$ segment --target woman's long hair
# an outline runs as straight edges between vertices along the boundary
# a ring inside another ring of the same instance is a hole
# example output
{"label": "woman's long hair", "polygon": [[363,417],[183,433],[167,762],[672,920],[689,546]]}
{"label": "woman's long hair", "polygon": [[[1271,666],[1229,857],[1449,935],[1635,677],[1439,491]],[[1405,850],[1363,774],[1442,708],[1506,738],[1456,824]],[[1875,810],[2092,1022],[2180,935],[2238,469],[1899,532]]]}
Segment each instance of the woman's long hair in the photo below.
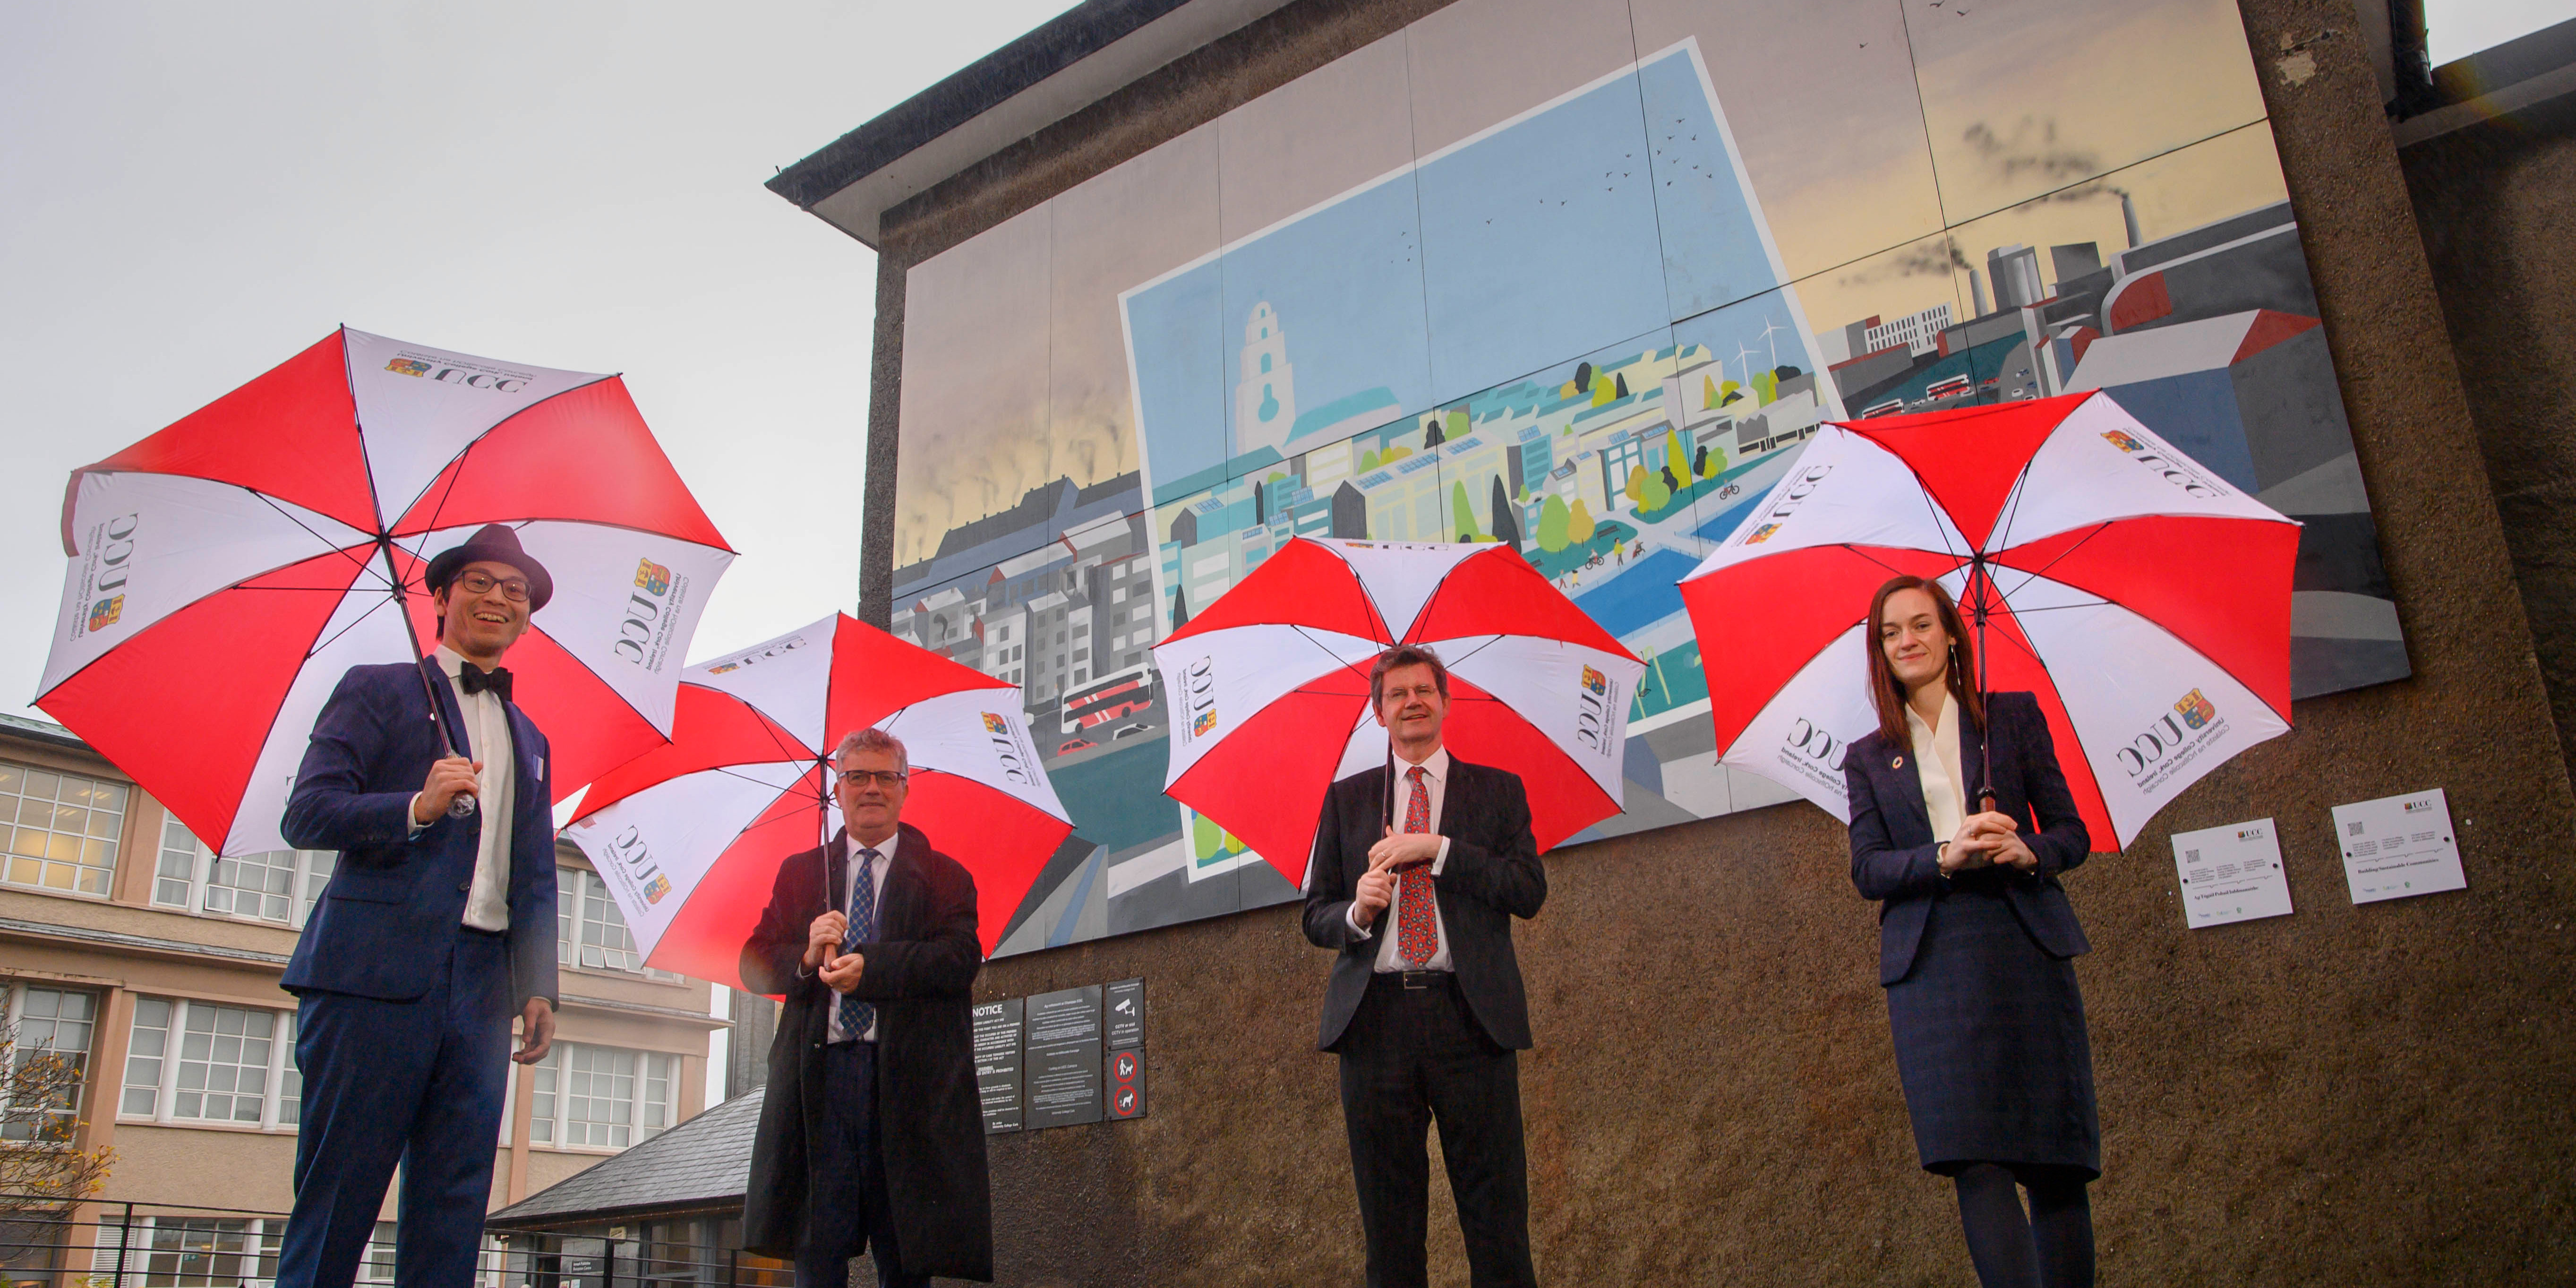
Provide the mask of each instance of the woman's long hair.
{"label": "woman's long hair", "polygon": [[1912,588],[1926,592],[1935,604],[1937,617],[1951,642],[1944,682],[1960,710],[1973,725],[1982,729],[1984,717],[1981,698],[1975,683],[1976,661],[1973,645],[1953,597],[1938,581],[1901,574],[1880,585],[1870,602],[1865,634],[1870,689],[1881,735],[1895,748],[1904,748],[1912,742],[1905,716],[1907,691],[1889,664],[1882,640],[1885,604],[1894,593]]}

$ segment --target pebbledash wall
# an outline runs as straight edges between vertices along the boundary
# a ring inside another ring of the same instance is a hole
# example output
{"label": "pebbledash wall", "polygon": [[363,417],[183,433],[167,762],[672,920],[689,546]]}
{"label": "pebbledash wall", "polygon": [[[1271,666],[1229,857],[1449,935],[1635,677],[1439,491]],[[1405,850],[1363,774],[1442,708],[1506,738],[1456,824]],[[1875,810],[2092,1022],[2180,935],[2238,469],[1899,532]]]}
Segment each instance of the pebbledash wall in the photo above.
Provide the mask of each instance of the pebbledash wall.
{"label": "pebbledash wall", "polygon": [[[2294,733],[2254,749],[2192,789],[2124,854],[2099,855],[2068,882],[2096,949],[2079,961],[2098,1066],[2106,1173],[2093,1198],[2106,1282],[2494,1282],[2576,1277],[2576,1195],[2567,1148],[2576,1093],[2570,998],[2576,810],[2478,437],[2355,9],[2343,0],[2242,0],[2244,26],[2304,239],[2414,670],[2409,680],[2296,703]],[[1542,917],[1517,929],[1538,1044],[1522,1063],[1537,1264],[1550,1283],[1968,1281],[1948,1185],[1917,1170],[1876,982],[1873,912],[1849,887],[1843,828],[1797,802],[1563,850],[1547,858],[1552,893]],[[1360,1251],[1331,1058],[1311,1049],[1327,957],[1302,941],[1293,904],[1003,959],[986,968],[978,994],[1002,998],[1139,975],[1148,981],[1150,1119],[992,1138],[1000,1282],[1029,1285],[1353,1283]],[[870,426],[868,616],[885,623],[907,268],[1053,195],[1444,6],[1435,0],[1301,0],[1218,39],[885,212]],[[2438,786],[2448,790],[2470,883],[2467,891],[2357,907],[2348,900],[2327,813],[2333,804]],[[2299,911],[2288,917],[2194,933],[2177,907],[2170,832],[2274,817]],[[1434,1183],[1434,1280],[1466,1281],[1445,1185]]]}

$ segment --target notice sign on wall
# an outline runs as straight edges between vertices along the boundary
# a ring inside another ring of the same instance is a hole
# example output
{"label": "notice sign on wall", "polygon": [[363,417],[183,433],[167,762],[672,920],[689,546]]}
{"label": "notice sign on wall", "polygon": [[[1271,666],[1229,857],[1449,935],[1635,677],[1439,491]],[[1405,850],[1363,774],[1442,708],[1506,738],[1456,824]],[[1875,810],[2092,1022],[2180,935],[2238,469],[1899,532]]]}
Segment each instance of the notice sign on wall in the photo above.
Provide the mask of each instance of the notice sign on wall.
{"label": "notice sign on wall", "polygon": [[2433,791],[2336,806],[2332,812],[2352,899],[2355,904],[2465,888],[2466,883],[2444,790]]}
{"label": "notice sign on wall", "polygon": [[2198,928],[2291,914],[2293,908],[2272,819],[2266,819],[2173,835],[2172,841],[2188,927]]}
{"label": "notice sign on wall", "polygon": [[1132,979],[1031,996],[980,1003],[972,1008],[973,1051],[986,1134],[1142,1117],[1145,1113],[1143,979]]}
{"label": "notice sign on wall", "polygon": [[975,1005],[972,1010],[972,1045],[983,1118],[987,1134],[1014,1132],[1024,1127],[1022,1030],[1025,1000],[1015,998]]}
{"label": "notice sign on wall", "polygon": [[1027,1125],[1033,1128],[1099,1122],[1103,1113],[1103,1056],[1102,987],[1094,985],[1029,997],[1026,1012]]}

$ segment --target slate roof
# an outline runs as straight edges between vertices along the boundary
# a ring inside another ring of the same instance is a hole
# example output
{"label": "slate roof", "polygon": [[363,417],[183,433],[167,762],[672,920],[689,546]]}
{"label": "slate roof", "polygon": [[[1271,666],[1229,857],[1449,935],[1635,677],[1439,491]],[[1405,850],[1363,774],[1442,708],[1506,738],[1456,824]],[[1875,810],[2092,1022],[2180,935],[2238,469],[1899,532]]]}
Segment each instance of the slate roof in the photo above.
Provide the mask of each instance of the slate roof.
{"label": "slate roof", "polygon": [[765,1089],[756,1089],[724,1102],[669,1130],[487,1217],[486,1227],[503,1230],[556,1228],[610,1217],[739,1206],[746,1187],[753,1142]]}

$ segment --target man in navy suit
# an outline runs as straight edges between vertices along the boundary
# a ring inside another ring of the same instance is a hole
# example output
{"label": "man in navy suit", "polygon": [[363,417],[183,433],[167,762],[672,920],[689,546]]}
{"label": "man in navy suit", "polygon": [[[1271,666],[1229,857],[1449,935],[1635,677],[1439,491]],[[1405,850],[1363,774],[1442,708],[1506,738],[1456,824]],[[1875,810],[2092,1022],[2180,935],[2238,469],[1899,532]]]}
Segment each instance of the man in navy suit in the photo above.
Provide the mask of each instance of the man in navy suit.
{"label": "man in navy suit", "polygon": [[1428,1129],[1436,1118],[1474,1285],[1534,1285],[1516,1052],[1532,1046],[1523,984],[1511,939],[1511,919],[1535,917],[1547,894],[1525,790],[1516,774],[1451,758],[1441,739],[1449,702],[1447,671],[1430,649],[1407,645],[1383,652],[1371,670],[1372,705],[1389,734],[1396,778],[1391,798],[1387,768],[1373,768],[1336,783],[1326,794],[1304,904],[1303,928],[1311,943],[1337,951],[1323,1008],[1318,1047],[1339,1056],[1340,1089],[1361,1216],[1369,1288],[1419,1288],[1427,1282]]}
{"label": "man in navy suit", "polygon": [[[296,1060],[303,1079],[293,1209],[279,1263],[277,1288],[343,1288],[352,1282],[397,1163],[403,1166],[395,1281],[404,1288],[453,1288],[471,1281],[487,1204],[509,1061],[543,1060],[554,1030],[556,899],[546,739],[513,703],[501,658],[551,596],[551,577],[504,525],[489,525],[431,561],[425,578],[439,617],[440,647],[425,663],[351,667],[318,717],[282,822],[289,845],[340,852],[335,872],[304,930],[281,984],[299,997]],[[523,1026],[519,1051],[509,1052],[514,1016]]]}

